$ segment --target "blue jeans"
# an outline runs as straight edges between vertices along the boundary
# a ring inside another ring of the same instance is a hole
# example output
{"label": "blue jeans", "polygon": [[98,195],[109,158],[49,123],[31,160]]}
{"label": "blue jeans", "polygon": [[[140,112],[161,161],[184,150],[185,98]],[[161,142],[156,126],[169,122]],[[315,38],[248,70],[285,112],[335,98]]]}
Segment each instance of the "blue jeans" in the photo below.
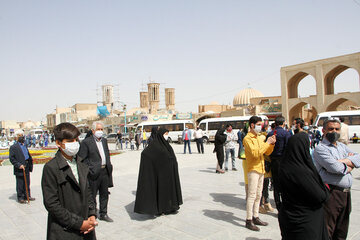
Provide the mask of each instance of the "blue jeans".
{"label": "blue jeans", "polygon": [[231,153],[232,164],[232,168],[235,168],[235,148],[231,148],[233,149],[225,149],[226,156],[225,159],[225,169],[228,169],[228,163],[229,153]]}
{"label": "blue jeans", "polygon": [[188,145],[189,152],[191,155],[190,141],[191,140],[184,140],[184,154],[186,154],[186,145]]}

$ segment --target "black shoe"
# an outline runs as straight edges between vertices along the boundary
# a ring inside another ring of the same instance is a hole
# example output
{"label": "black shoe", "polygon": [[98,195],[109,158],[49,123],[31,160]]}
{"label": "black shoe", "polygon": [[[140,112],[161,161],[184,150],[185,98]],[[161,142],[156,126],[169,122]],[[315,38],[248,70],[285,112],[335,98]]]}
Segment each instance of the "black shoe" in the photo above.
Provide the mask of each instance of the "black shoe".
{"label": "black shoe", "polygon": [[228,171],[228,168],[225,168],[225,171]]}
{"label": "black shoe", "polygon": [[108,222],[113,222],[113,220],[106,214],[104,215],[100,215],[100,218],[98,219]]}
{"label": "black shoe", "polygon": [[258,218],[260,217],[253,217],[253,222],[255,225],[266,226],[268,225],[268,223],[263,221]]}
{"label": "black shoe", "polygon": [[35,198],[31,197],[29,197],[29,201],[35,201]]}
{"label": "black shoe", "polygon": [[17,201],[19,202],[18,203],[22,204],[26,204],[28,202],[25,200],[21,199]]}
{"label": "black shoe", "polygon": [[245,227],[253,231],[260,231],[260,228],[255,225],[254,224],[252,220],[246,220],[246,225]]}
{"label": "black shoe", "polygon": [[238,170],[234,167],[233,166],[232,171],[236,171]]}

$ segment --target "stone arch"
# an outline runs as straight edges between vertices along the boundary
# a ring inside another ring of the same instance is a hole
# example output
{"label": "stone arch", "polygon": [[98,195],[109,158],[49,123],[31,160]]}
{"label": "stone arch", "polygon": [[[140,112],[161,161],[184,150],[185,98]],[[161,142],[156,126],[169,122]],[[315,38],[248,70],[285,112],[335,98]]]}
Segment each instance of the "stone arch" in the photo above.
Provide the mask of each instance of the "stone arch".
{"label": "stone arch", "polygon": [[[350,110],[346,108],[342,109],[338,109],[339,107],[340,106],[344,104],[344,105],[354,105],[354,106],[358,105],[360,101],[352,100],[351,100],[347,98],[341,97],[332,102],[326,107],[326,111],[333,111],[346,110]],[[345,107],[347,106],[343,106]]]}
{"label": "stone arch", "polygon": [[[299,97],[298,90],[299,83],[306,77],[308,76],[312,76],[315,79],[314,77],[311,74],[301,71],[297,73],[288,81],[287,85],[288,93],[289,98],[297,98]],[[316,83],[316,79],[315,81],[315,85]]]}
{"label": "stone arch", "polygon": [[313,121],[318,113],[317,109],[313,106],[311,106],[311,110],[307,112],[309,112],[309,114],[304,114],[304,112],[303,107],[309,103],[306,102],[300,102],[292,107],[289,112],[289,120],[287,120],[291,123],[294,119],[299,117],[304,119],[306,121],[311,122],[312,119]]}
{"label": "stone arch", "polygon": [[337,76],[346,70],[350,68],[353,69],[358,72],[359,76],[360,75],[359,71],[357,69],[349,67],[349,66],[341,64],[335,67],[326,74],[324,78],[324,86],[325,94],[327,95],[334,94],[334,83]]}

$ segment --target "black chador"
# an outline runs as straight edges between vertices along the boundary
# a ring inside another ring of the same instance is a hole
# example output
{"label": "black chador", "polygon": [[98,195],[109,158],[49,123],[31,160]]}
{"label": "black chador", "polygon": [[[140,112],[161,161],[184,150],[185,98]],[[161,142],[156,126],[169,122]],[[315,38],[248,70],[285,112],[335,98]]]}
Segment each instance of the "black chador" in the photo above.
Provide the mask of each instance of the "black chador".
{"label": "black chador", "polygon": [[167,130],[160,128],[147,148],[142,151],[141,158],[135,204],[134,212],[142,214],[156,215],[172,213],[177,211],[182,203],[182,198],[180,182],[178,171],[178,164],[173,150],[169,143],[165,139],[162,135],[168,131]]}
{"label": "black chador", "polygon": [[308,136],[306,132],[300,132],[289,139],[282,161],[281,159],[279,176],[282,201],[279,214],[279,223],[283,240],[329,240],[324,219],[323,203],[327,200],[328,195],[327,190],[312,161],[310,153],[310,144]]}
{"label": "black chador", "polygon": [[223,128],[219,128],[221,129],[218,129],[215,135],[215,141],[214,146],[215,144],[214,152],[216,152],[218,163],[221,170],[223,165],[224,159],[224,144],[227,138],[227,135],[223,132],[225,132],[225,129]]}

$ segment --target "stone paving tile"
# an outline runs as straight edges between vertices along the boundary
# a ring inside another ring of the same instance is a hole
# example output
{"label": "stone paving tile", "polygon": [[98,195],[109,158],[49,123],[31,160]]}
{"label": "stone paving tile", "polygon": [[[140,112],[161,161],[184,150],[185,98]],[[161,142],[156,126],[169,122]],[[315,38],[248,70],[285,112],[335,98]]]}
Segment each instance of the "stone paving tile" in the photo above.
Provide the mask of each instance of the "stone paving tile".
{"label": "stone paving tile", "polygon": [[[230,171],[224,174],[215,174],[216,157],[212,153],[213,145],[205,145],[205,154],[182,154],[182,146],[173,144],[177,156],[184,203],[177,214],[154,217],[137,214],[133,212],[137,183],[140,155],[140,151],[127,151],[120,155],[114,156],[112,160],[114,167],[114,188],[110,188],[109,215],[116,222],[110,223],[100,221],[96,231],[98,239],[125,239],[129,240],[148,239],[171,240],[175,239],[186,240],[204,239],[209,240],[229,240],[236,239],[257,240],[280,239],[280,232],[277,219],[276,212],[261,216],[262,219],[269,222],[269,226],[261,228],[261,232],[253,232],[245,229],[245,196],[241,161],[236,161],[239,171]],[[36,165],[31,176],[31,188],[32,194],[37,200],[29,204],[21,205],[16,202],[15,187],[15,178],[12,174],[12,167],[0,167],[0,239],[8,240],[41,239],[46,239],[47,213],[42,202],[42,196],[40,184],[42,169],[42,165]],[[356,169],[353,173],[354,179],[352,194],[353,209],[351,216],[349,235],[348,239],[360,239],[360,233],[357,220],[360,219],[360,171]],[[350,146],[355,152],[360,152],[360,145]],[[269,193],[272,199],[272,192]]]}

